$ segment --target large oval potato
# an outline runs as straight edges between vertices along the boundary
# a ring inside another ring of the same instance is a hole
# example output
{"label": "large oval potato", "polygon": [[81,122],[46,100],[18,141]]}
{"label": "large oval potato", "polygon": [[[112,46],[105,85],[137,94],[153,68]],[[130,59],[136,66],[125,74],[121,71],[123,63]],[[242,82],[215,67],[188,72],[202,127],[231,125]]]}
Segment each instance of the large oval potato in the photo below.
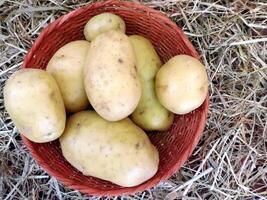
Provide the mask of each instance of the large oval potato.
{"label": "large oval potato", "polygon": [[53,56],[49,62],[46,69],[55,79],[57,82],[61,92],[65,105],[67,112],[77,112],[83,110],[88,107],[89,103],[84,87],[83,82],[83,69],[86,56],[88,49],[89,51],[90,42],[83,40],[78,40],[69,43],[60,48]]}
{"label": "large oval potato", "polygon": [[137,35],[133,35],[129,37],[135,52],[137,65],[137,71],[140,78],[142,89],[142,93],[141,98],[137,107],[131,116],[132,120],[139,126],[144,129],[148,131],[153,131],[157,130],[160,131],[167,130],[171,125],[174,119],[174,115],[161,105],[158,100],[155,93],[155,77],[161,65],[160,59],[155,50],[153,46],[148,39]]}
{"label": "large oval potato", "polygon": [[18,130],[30,140],[39,143],[48,142],[56,139],[64,132],[66,116],[63,100],[57,84],[53,77],[45,71],[37,69],[23,69],[14,73],[7,82],[4,89],[4,99],[5,107]]}
{"label": "large oval potato", "polygon": [[60,143],[63,155],[71,164],[85,175],[92,176],[106,180],[125,187],[131,187],[142,183],[154,176],[158,169],[159,157],[157,149],[153,146],[145,133],[129,119],[127,118],[117,122],[110,122],[103,119],[95,111],[83,111],[73,115],[68,119],[64,133],[60,138]]}
{"label": "large oval potato", "polygon": [[112,121],[120,120],[130,115],[135,109],[139,101],[141,94],[141,87],[135,64],[135,57],[133,48],[128,38],[125,34],[114,31],[109,31],[98,36],[91,44],[89,51],[88,51],[86,63],[84,69],[84,83],[87,95],[91,104],[98,114],[107,120]]}
{"label": "large oval potato", "polygon": [[177,114],[185,114],[190,112],[199,107],[204,101],[207,95],[208,91],[208,79],[205,68],[201,62],[194,58],[190,56],[186,55],[179,55],[170,59],[166,64],[162,66],[157,74],[156,79],[156,93],[160,102],[169,110]]}
{"label": "large oval potato", "polygon": [[116,15],[111,13],[102,13],[91,18],[87,23],[84,29],[84,33],[85,37],[88,41],[92,41],[93,40],[99,35],[110,30],[114,30],[120,32],[125,33],[126,28],[123,19]]}

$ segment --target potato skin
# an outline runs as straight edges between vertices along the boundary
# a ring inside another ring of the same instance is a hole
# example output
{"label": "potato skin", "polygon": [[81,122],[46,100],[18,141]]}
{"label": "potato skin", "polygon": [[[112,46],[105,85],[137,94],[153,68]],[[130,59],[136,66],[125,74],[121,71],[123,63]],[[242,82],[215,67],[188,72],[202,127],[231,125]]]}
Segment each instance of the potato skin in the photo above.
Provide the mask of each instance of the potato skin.
{"label": "potato skin", "polygon": [[156,79],[156,93],[160,102],[161,102],[163,106],[174,113],[179,114],[186,114],[192,111],[200,106],[204,101],[207,96],[208,90],[208,79],[207,74],[205,68],[201,62],[194,58],[190,56],[186,55],[179,55],[170,59],[166,64],[162,66],[157,74]]}
{"label": "potato skin", "polygon": [[86,40],[90,41],[94,40],[97,36],[103,33],[108,31],[113,30],[123,33],[125,33],[126,28],[125,23],[122,18],[114,14],[110,13],[102,13],[91,18],[87,23],[84,29],[84,33]]}
{"label": "potato skin", "polygon": [[39,143],[48,142],[56,139],[63,133],[65,126],[66,116],[63,99],[62,100],[61,94],[56,82],[52,76],[45,71],[37,69],[23,69],[14,73],[7,82],[4,88],[4,99],[5,107],[14,123],[19,131],[20,132],[31,141]]}
{"label": "potato skin", "polygon": [[103,119],[95,111],[82,111],[71,116],[68,120],[64,133],[60,138],[60,144],[64,157],[76,168],[81,171],[84,175],[88,175],[103,179],[125,187],[131,187],[142,183],[154,176],[158,169],[159,158],[157,149],[153,146],[145,133],[128,118],[115,122],[110,122]]}
{"label": "potato skin", "polygon": [[94,109],[100,116],[109,121],[118,121],[130,115],[135,109],[139,101],[141,94],[141,87],[140,82],[135,65],[135,57],[134,52],[128,37],[122,33],[114,31],[110,31],[100,35],[92,42],[87,55],[86,63],[84,69],[84,83],[86,92],[89,100]]}
{"label": "potato skin", "polygon": [[83,69],[86,56],[87,52],[89,49],[90,43],[85,40],[78,40],[69,43],[60,48],[53,56],[49,62],[47,66],[47,72],[53,76],[57,82],[61,92],[67,112],[77,112],[85,109],[89,106],[89,102],[84,88],[83,81]]}
{"label": "potato skin", "polygon": [[155,76],[161,65],[160,59],[155,50],[153,46],[148,39],[137,35],[133,35],[129,37],[129,38],[134,49],[136,57],[136,63],[138,75],[139,75],[142,87],[142,93],[141,98],[137,107],[131,116],[131,119],[139,126],[143,129],[149,131],[160,131],[167,130],[171,125],[174,119],[174,115],[161,105],[158,100],[156,96],[155,89]]}

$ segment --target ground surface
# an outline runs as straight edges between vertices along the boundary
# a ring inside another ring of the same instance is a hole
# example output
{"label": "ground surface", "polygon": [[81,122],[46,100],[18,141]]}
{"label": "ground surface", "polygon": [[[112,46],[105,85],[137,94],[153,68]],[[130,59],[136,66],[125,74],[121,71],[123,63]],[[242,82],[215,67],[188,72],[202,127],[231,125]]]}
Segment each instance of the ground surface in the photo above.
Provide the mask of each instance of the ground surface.
{"label": "ground surface", "polygon": [[[209,116],[204,134],[198,146],[189,160],[178,172],[167,181],[163,182],[151,190],[132,196],[120,197],[116,199],[181,199],[183,195],[185,199],[267,199],[267,74],[267,4],[266,0],[247,1],[243,0],[232,1],[228,0],[194,0],[166,1],[155,0],[142,2],[165,13],[183,29],[200,53],[207,68],[210,80],[210,96],[211,104]],[[18,1],[8,0],[0,0],[0,76],[1,92],[0,107],[1,111],[0,118],[0,199],[97,199],[99,198],[85,196],[78,192],[65,188],[53,178],[46,174],[35,162],[22,142],[8,115],[4,109],[2,91],[6,79],[21,66],[23,57],[34,40],[46,25],[58,17],[86,3],[86,1],[70,0],[22,0]]]}

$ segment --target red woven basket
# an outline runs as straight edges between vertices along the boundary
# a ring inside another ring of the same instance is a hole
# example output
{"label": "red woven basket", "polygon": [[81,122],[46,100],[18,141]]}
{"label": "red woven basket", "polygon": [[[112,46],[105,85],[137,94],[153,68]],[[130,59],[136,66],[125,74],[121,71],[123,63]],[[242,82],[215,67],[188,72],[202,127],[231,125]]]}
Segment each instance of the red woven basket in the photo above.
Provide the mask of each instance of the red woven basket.
{"label": "red woven basket", "polygon": [[[75,10],[61,17],[46,27],[37,39],[25,57],[23,65],[24,68],[38,68],[45,69],[48,62],[54,53],[65,44],[71,41],[79,39],[84,39],[83,32],[83,28],[87,21],[92,17],[103,12],[110,12],[121,16],[125,21],[127,28],[127,34],[138,34],[150,39],[157,51],[163,62],[178,54],[186,54],[194,57],[199,58],[198,54],[183,32],[168,18],[159,12],[137,3],[110,0],[110,1],[94,3]],[[151,188],[161,181],[167,179],[181,167],[190,155],[198,142],[203,131],[207,115],[208,107],[208,97],[201,107],[194,111],[186,115],[176,116],[173,124],[170,130],[166,132],[152,133],[148,133],[150,139],[159,151],[160,158],[159,169],[155,176],[143,184],[134,187],[126,188],[89,176],[85,176],[70,165],[63,157],[61,151],[58,141],[48,143],[40,144],[32,142],[22,136],[24,142],[27,146],[38,163],[50,174],[55,177],[65,185],[69,187],[91,195],[108,196],[127,194],[131,194]]]}

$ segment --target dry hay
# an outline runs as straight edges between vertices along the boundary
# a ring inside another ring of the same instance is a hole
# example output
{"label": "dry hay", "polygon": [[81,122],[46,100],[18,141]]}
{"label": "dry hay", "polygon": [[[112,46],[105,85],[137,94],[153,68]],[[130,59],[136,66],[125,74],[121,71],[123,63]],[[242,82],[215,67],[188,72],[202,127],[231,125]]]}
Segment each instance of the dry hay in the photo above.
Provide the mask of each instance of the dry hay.
{"label": "dry hay", "polygon": [[[178,0],[155,0],[142,2],[164,12],[183,29],[200,53],[207,68],[210,80],[210,96],[211,104],[206,128],[202,138],[190,159],[182,169],[166,181],[151,190],[131,196],[120,197],[116,199],[183,199],[223,199],[267,199],[267,76],[267,0],[257,0],[253,1],[245,0]],[[4,109],[2,91],[5,80],[16,70],[21,66],[23,57],[44,26],[73,9],[86,4],[86,1],[70,0],[24,0],[20,1],[8,0],[0,0],[0,7],[0,69],[1,95],[0,106],[1,110],[0,157],[0,199],[99,199],[95,197],[88,197],[76,191],[65,188],[53,178],[46,174],[35,162],[22,142],[12,122]]]}

